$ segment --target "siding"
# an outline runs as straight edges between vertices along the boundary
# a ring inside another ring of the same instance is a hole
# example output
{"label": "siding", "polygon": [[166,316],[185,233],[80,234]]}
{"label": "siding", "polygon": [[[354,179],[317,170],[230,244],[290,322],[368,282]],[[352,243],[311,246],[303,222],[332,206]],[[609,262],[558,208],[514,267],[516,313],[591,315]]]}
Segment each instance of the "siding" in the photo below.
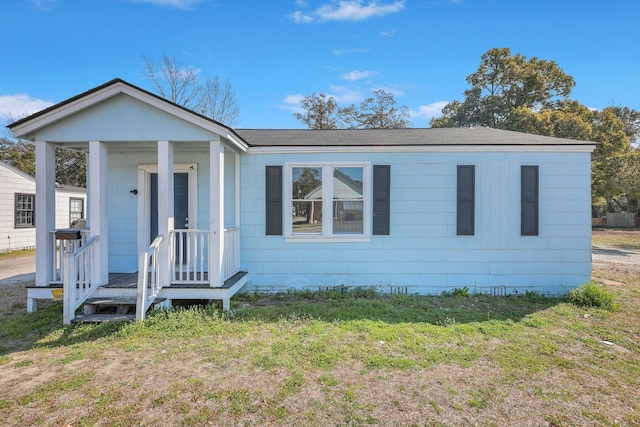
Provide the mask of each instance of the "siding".
{"label": "siding", "polygon": [[[14,228],[15,205],[15,193],[35,194],[35,179],[0,162],[0,202],[0,252],[31,248],[35,247],[35,228]],[[56,228],[69,228],[69,197],[86,198],[86,193],[77,191],[56,189]],[[86,211],[86,200],[85,202],[85,213]]]}
{"label": "siding", "polygon": [[[460,153],[430,153],[258,154],[244,155],[241,160],[241,256],[242,268],[250,272],[250,287],[266,290],[339,285],[381,286],[407,286],[410,292],[437,292],[454,287],[468,286],[471,290],[490,291],[491,287],[504,286],[509,293],[533,290],[549,294],[560,294],[589,280],[591,272],[590,233],[590,155],[586,153],[505,152],[501,153],[464,152]],[[391,236],[371,236],[370,242],[286,242],[282,236],[264,236],[264,166],[304,161],[367,161],[373,164],[391,164]],[[458,164],[475,165],[476,187],[475,236],[456,236],[456,173]],[[520,165],[536,165],[540,166],[539,236],[520,236]]]}

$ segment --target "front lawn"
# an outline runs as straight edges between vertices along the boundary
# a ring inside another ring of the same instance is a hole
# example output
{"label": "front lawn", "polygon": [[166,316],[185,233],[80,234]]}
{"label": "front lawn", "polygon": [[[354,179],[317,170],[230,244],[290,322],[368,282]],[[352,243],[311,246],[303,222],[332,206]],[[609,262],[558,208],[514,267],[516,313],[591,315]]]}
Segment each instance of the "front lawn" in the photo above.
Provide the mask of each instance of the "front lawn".
{"label": "front lawn", "polygon": [[339,425],[526,425],[555,426],[640,424],[640,277],[623,268],[602,266],[594,274],[607,280],[606,290],[614,296],[618,311],[578,307],[564,300],[542,298],[534,294],[519,297],[457,296],[381,296],[365,288],[354,292],[292,293],[273,298],[247,295],[236,305],[233,317],[224,315],[215,307],[154,313],[146,323],[61,326],[61,305],[53,303],[36,314],[26,315],[22,287],[0,288],[0,418],[5,425],[198,425],[293,425],[316,426]]}

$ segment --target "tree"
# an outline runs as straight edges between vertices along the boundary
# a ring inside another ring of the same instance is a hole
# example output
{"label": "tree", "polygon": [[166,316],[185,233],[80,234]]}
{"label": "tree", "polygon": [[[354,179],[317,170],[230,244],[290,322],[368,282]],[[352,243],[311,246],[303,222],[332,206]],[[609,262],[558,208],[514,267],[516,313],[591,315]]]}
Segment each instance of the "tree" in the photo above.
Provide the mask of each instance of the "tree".
{"label": "tree", "polygon": [[368,129],[387,129],[406,128],[410,126],[409,119],[410,115],[408,107],[404,106],[398,108],[393,94],[380,89],[373,92],[373,96],[366,99],[361,103],[358,109],[353,105],[340,109],[338,115],[348,128],[353,129],[361,128]]}
{"label": "tree", "polygon": [[553,61],[541,60],[535,57],[529,59],[519,54],[512,55],[509,48],[494,48],[483,54],[479,68],[465,79],[472,87],[464,92],[465,98],[464,102],[454,101],[443,108],[443,116],[431,120],[431,127],[451,127],[484,126],[502,129],[513,111],[523,107],[533,111],[551,107],[558,102],[567,100],[575,83],[574,78],[568,75]]}
{"label": "tree", "polygon": [[234,125],[239,115],[239,109],[236,102],[235,95],[228,80],[215,76],[211,78],[207,77],[202,84],[200,80],[199,73],[191,67],[186,67],[176,60],[164,55],[161,61],[154,60],[143,55],[147,77],[153,81],[155,92],[159,95],[179,105],[183,106],[219,122],[230,126]]}
{"label": "tree", "polygon": [[357,108],[354,104],[340,109],[334,98],[326,95],[314,93],[304,97],[300,103],[304,113],[294,113],[295,117],[311,129],[330,129],[345,128],[354,129],[405,128],[410,126],[409,117],[409,109],[405,106],[397,107],[397,103],[392,93],[381,90],[373,91],[373,96],[366,99]]}
{"label": "tree", "polygon": [[338,106],[334,98],[323,94],[316,94],[315,92],[306,96],[299,102],[305,113],[294,113],[294,117],[306,125],[309,129],[334,129],[338,127],[338,118],[337,116]]}
{"label": "tree", "polygon": [[[86,187],[86,154],[70,150],[60,147],[56,147],[56,182],[61,184],[82,187]],[[32,176],[35,176],[35,147],[33,143],[22,140],[15,141],[8,138],[0,138],[0,159],[18,169]]]}

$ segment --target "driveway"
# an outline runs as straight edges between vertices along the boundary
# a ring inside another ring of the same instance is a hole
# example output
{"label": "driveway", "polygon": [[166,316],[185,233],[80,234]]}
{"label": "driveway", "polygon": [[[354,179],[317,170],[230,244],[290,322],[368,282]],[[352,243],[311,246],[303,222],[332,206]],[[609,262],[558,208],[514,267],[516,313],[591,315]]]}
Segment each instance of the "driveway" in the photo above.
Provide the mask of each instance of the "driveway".
{"label": "driveway", "polygon": [[594,264],[620,264],[640,271],[640,249],[622,249],[594,246],[592,248],[592,258]]}
{"label": "driveway", "polygon": [[7,286],[25,282],[35,282],[35,255],[28,255],[30,256],[16,257],[7,257],[0,258],[0,286]]}

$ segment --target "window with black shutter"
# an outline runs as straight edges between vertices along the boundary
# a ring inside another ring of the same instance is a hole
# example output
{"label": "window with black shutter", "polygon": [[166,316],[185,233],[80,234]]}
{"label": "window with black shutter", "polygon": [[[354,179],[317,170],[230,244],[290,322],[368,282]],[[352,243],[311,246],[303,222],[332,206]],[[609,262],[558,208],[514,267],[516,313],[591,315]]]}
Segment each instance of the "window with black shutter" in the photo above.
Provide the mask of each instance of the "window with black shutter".
{"label": "window with black shutter", "polygon": [[390,165],[373,165],[373,235],[390,235]]}
{"label": "window with black shutter", "polygon": [[283,181],[282,166],[266,166],[266,193],[265,198],[266,202],[265,211],[265,215],[266,235],[282,235],[283,214],[282,216],[283,206],[282,196],[283,192]]}

